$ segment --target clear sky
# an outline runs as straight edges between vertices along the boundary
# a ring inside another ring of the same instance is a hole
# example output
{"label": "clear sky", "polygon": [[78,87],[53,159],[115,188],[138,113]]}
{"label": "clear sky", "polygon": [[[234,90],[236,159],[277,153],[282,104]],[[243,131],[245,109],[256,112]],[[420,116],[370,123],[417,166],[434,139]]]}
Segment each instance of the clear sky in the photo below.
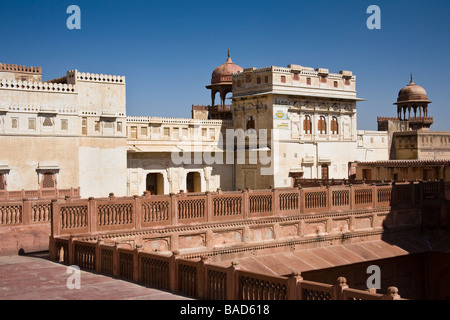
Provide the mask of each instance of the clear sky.
{"label": "clear sky", "polygon": [[[358,130],[376,130],[376,116],[396,116],[395,102],[400,89],[409,83],[410,73],[414,74],[415,83],[425,88],[431,101],[429,113],[435,120],[432,130],[450,130],[449,78],[450,72],[450,0],[417,1],[413,0],[342,0],[338,1],[262,0],[219,1],[215,0],[165,1],[131,0],[88,0],[42,0],[38,1],[0,0],[0,25],[1,31],[0,62],[42,67],[44,81],[63,76],[69,70],[127,76],[127,115],[143,116],[190,117],[191,104],[210,104],[210,93],[205,87],[210,81],[213,69],[226,61],[228,47],[234,62],[244,68],[275,66],[285,67],[291,63],[316,68],[327,68],[334,73],[350,69],[357,77],[357,96],[367,100],[358,104]],[[81,8],[81,30],[69,30],[65,24],[70,15],[65,12],[72,3]],[[381,30],[369,30],[365,24],[370,15],[365,12],[370,5],[378,5],[381,10]]]}

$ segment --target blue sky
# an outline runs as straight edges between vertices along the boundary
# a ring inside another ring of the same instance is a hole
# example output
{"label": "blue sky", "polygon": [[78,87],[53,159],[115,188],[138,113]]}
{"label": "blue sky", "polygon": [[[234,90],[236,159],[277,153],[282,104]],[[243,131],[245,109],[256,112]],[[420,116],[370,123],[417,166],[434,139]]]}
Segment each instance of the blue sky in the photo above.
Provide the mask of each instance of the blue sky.
{"label": "blue sky", "polygon": [[[210,81],[211,74],[215,67],[225,62],[229,47],[234,62],[244,68],[250,67],[285,66],[295,64],[316,68],[328,68],[332,73],[350,69],[357,77],[357,95],[367,101],[358,103],[358,130],[376,130],[376,116],[396,116],[395,102],[399,90],[409,83],[410,73],[414,74],[415,83],[424,87],[433,102],[428,112],[436,120],[431,130],[449,130],[450,106],[447,101],[450,69],[450,1],[443,0],[415,1],[356,0],[324,1],[263,0],[219,1],[215,0],[165,1],[74,0],[40,1],[0,0],[0,24],[2,37],[0,55],[0,62],[43,67],[43,79],[47,80],[65,75],[66,71],[74,69],[85,72],[127,76],[127,114],[141,116],[190,117],[191,104],[210,104],[210,93],[205,87]],[[67,7],[74,4],[81,8],[81,30],[70,30],[66,28]],[[365,26],[369,16],[366,12],[369,5],[378,5],[381,10],[381,30],[370,30]]]}

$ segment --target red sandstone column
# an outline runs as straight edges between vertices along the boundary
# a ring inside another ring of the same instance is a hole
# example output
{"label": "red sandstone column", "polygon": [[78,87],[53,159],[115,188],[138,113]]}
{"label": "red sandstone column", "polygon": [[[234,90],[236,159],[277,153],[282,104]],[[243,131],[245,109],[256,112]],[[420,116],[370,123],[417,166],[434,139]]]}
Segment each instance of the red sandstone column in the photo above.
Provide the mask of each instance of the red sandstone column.
{"label": "red sandstone column", "polygon": [[344,277],[339,277],[335,286],[334,285],[334,290],[332,300],[343,300],[343,290],[350,287],[347,285],[347,279]]}
{"label": "red sandstone column", "polygon": [[32,221],[32,216],[31,218],[32,212],[31,203],[29,199],[25,198],[22,201],[22,225],[24,226],[28,226],[30,225]]}
{"label": "red sandstone column", "polygon": [[206,204],[206,222],[212,222],[214,217],[213,214],[212,196],[210,192],[208,191],[205,192]]}
{"label": "red sandstone column", "polygon": [[227,268],[227,299],[225,300],[238,300],[239,296],[239,281],[238,272],[240,269],[239,262],[234,260],[231,264],[231,266]]}
{"label": "red sandstone column", "polygon": [[173,194],[175,193],[170,193],[171,211],[171,217],[172,225],[178,225],[178,216],[177,199],[177,195]]}
{"label": "red sandstone column", "polygon": [[56,254],[55,241],[53,237],[51,235],[49,238],[49,258],[54,261],[56,261],[57,257]]}
{"label": "red sandstone column", "polygon": [[206,297],[206,276],[207,278],[206,272],[206,268],[205,266],[208,262],[208,257],[204,256],[203,256],[197,265],[197,294],[199,299],[205,299]]}
{"label": "red sandstone column", "polygon": [[100,273],[101,271],[101,240],[97,240],[96,246],[95,249],[95,271]]}
{"label": "red sandstone column", "polygon": [[94,233],[97,232],[97,215],[98,217],[97,210],[97,203],[94,197],[89,197],[88,202],[88,215],[87,220],[89,224],[89,231],[90,233]]}
{"label": "red sandstone column", "polygon": [[351,184],[349,185],[350,195],[350,208],[351,210],[354,209],[355,205],[354,187],[352,184]]}
{"label": "red sandstone column", "polygon": [[52,199],[51,202],[51,235],[52,237],[56,237],[60,236],[61,232],[61,220],[60,207],[57,199]]}
{"label": "red sandstone column", "polygon": [[376,209],[375,208],[377,207],[378,197],[377,187],[375,183],[372,186],[372,208]]}
{"label": "red sandstone column", "polygon": [[178,251],[173,251],[173,253],[170,259],[169,264],[169,290],[172,292],[176,292],[178,289],[178,281],[177,277],[178,271],[178,265],[177,261],[179,253]]}
{"label": "red sandstone column", "polygon": [[401,298],[401,296],[397,293],[399,292],[398,288],[394,287],[389,287],[387,291],[387,293],[384,297],[384,300],[400,300]]}
{"label": "red sandstone column", "polygon": [[133,251],[133,281],[138,282],[139,282],[140,278],[139,265],[139,259],[140,245],[136,245],[136,247]]}
{"label": "red sandstone column", "polygon": [[299,300],[299,297],[301,293],[300,286],[300,284],[303,279],[303,277],[301,277],[301,273],[295,270],[294,269],[288,279],[287,288],[287,300]]}
{"label": "red sandstone column", "polygon": [[134,217],[134,224],[135,230],[139,230],[141,229],[142,213],[142,197],[136,196],[134,196],[134,213],[133,211]]}
{"label": "red sandstone column", "polygon": [[327,191],[326,194],[326,198],[327,212],[329,212],[331,211],[332,203],[332,190],[328,184],[326,187]]}
{"label": "red sandstone column", "polygon": [[280,205],[279,200],[279,191],[277,189],[273,188],[272,190],[273,194],[273,216],[278,216],[279,214]]}
{"label": "red sandstone column", "polygon": [[68,265],[73,265],[74,263],[74,240],[72,235],[71,235],[68,241]]}
{"label": "red sandstone column", "polygon": [[242,207],[243,219],[246,220],[247,220],[249,216],[250,207],[249,206],[249,190],[244,190],[242,191],[243,195]]}
{"label": "red sandstone column", "polygon": [[305,193],[302,187],[299,187],[300,207],[299,205],[300,210],[300,214],[303,214],[305,211]]}
{"label": "red sandstone column", "polygon": [[119,275],[119,256],[118,243],[116,242],[113,249],[113,275],[114,277],[118,277]]}

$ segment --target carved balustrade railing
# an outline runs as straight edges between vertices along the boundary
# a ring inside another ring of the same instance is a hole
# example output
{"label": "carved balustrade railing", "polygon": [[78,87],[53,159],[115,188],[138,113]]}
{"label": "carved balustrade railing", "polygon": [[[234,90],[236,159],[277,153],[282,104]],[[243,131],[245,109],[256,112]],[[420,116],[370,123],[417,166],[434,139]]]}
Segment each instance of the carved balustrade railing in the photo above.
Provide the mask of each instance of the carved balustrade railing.
{"label": "carved balustrade railing", "polygon": [[55,257],[61,262],[67,265],[77,265],[82,269],[101,273],[154,288],[165,290],[195,298],[214,300],[402,300],[396,287],[390,287],[387,294],[383,294],[349,288],[345,278],[339,277],[335,285],[304,280],[299,273],[295,272],[288,276],[276,276],[241,270],[238,262],[233,262],[230,266],[216,265],[209,262],[206,258],[190,260],[180,257],[178,252],[168,255],[146,252],[139,248],[117,243],[113,245],[99,242],[93,242],[68,239],[59,239],[54,242],[57,250]]}
{"label": "carved balustrade railing", "polygon": [[230,192],[212,192],[191,194],[187,193],[154,196],[150,195],[119,198],[111,194],[109,198],[93,199],[55,199],[50,203],[33,203],[31,218],[25,218],[25,203],[16,202],[0,203],[0,225],[13,224],[20,224],[23,219],[31,221],[44,222],[52,216],[52,237],[69,235],[138,230],[161,227],[244,220],[252,218],[299,216],[306,214],[380,208],[395,206],[420,206],[425,200],[445,199],[445,183],[431,181],[427,182],[393,183],[376,185],[359,184],[355,185],[341,185],[313,188],[286,188],[262,190],[246,190]]}

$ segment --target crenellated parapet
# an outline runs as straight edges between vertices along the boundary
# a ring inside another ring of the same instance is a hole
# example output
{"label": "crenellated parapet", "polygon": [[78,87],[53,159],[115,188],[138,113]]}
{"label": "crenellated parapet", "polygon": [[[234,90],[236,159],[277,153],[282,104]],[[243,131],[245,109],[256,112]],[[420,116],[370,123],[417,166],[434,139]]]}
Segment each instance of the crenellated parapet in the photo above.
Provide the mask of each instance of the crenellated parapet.
{"label": "crenellated parapet", "polygon": [[74,85],[70,84],[63,83],[41,82],[30,82],[18,80],[12,80],[0,79],[0,89],[2,89],[32,91],[56,92],[61,93],[75,93],[76,89]]}
{"label": "crenellated parapet", "polygon": [[91,73],[79,72],[76,70],[71,70],[73,71],[68,71],[67,76],[67,78],[69,82],[83,81],[95,82],[108,83],[121,84],[125,84],[125,76],[108,75]]}
{"label": "crenellated parapet", "polygon": [[0,63],[0,71],[6,72],[21,73],[26,73],[39,75],[42,74],[42,68],[40,67],[29,67],[13,64],[4,64]]}

